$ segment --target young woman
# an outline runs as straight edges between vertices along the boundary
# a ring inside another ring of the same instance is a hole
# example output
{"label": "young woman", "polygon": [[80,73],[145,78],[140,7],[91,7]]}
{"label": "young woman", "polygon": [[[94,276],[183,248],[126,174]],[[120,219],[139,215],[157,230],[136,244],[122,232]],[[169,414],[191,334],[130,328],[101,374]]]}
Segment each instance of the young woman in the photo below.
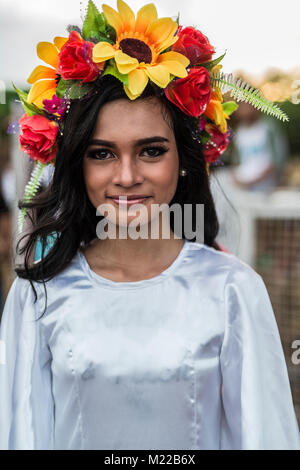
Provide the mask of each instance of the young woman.
{"label": "young woman", "polygon": [[[72,103],[66,119],[56,158],[54,176],[49,187],[30,203],[32,227],[23,249],[25,256],[24,266],[16,268],[17,276],[8,295],[1,324],[0,337],[6,348],[6,361],[0,368],[0,447],[6,449],[188,449],[300,449],[299,432],[292,399],[287,370],[275,317],[263,280],[253,269],[232,255],[214,249],[218,222],[211,193],[202,144],[196,138],[196,120],[182,112],[150,81],[137,99],[129,100],[122,84],[117,78],[107,75],[97,82],[97,92]],[[177,203],[181,209],[180,217],[184,228],[188,205],[192,205],[192,230],[198,227],[196,205],[204,205],[204,243],[175,231],[178,216],[169,217],[170,236],[163,237],[163,218],[156,205],[165,204],[170,207]],[[124,236],[137,217],[122,200],[127,195],[144,208],[139,219],[139,228],[146,237]],[[51,234],[56,234],[55,242],[39,262],[33,262],[33,252],[39,236],[44,245]],[[101,222],[107,221],[117,235],[105,238]],[[152,236],[152,228],[158,229],[158,237]]]}

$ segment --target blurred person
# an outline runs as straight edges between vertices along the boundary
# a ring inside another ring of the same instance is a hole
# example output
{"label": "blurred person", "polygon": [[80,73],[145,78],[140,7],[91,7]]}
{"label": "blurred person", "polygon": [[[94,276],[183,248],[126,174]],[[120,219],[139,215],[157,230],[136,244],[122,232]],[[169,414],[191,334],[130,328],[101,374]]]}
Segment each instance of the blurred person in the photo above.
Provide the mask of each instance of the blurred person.
{"label": "blurred person", "polygon": [[261,112],[249,104],[244,102],[240,103],[234,117],[238,124],[235,133],[235,137],[233,143],[235,155],[234,160],[239,163],[231,171],[231,177],[234,184],[239,188],[257,192],[268,193],[275,189],[280,182],[283,170],[288,157],[288,142],[286,137],[280,126],[274,119],[264,117]]}

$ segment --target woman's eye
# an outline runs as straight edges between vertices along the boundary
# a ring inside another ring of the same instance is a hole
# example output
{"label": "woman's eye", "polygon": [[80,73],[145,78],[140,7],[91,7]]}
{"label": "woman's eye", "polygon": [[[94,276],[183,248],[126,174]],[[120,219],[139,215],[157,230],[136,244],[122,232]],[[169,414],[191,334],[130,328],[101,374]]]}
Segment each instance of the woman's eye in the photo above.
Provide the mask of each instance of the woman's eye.
{"label": "woman's eye", "polygon": [[146,151],[150,157],[157,157],[167,152],[167,151],[168,150],[163,147],[149,147],[144,149],[144,151]]}
{"label": "woman's eye", "polygon": [[[111,154],[112,155],[110,151],[103,149],[99,149],[88,152],[87,156],[90,158],[98,160],[105,160],[109,159],[109,154]],[[153,158],[158,157],[163,154],[167,152],[169,150],[162,147],[148,147],[143,149],[143,155],[145,151],[146,153],[145,157],[146,156]]]}
{"label": "woman's eye", "polygon": [[96,150],[88,153],[88,157],[99,160],[106,160],[105,156],[110,153],[109,151],[105,150]]}

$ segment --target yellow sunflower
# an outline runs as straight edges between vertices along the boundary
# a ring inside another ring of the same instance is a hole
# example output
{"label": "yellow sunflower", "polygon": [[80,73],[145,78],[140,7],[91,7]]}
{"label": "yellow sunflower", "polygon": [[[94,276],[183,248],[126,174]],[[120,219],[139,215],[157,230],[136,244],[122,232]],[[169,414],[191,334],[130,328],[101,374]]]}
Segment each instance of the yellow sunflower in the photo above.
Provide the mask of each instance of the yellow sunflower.
{"label": "yellow sunflower", "polygon": [[93,49],[93,61],[97,63],[114,58],[119,72],[123,74],[128,74],[128,88],[124,83],[124,89],[128,97],[133,100],[140,96],[147,84],[149,79],[162,88],[166,87],[171,80],[170,74],[182,78],[188,75],[186,68],[190,63],[189,59],[182,54],[172,51],[161,54],[165,50],[177,42],[178,37],[174,35],[178,27],[177,23],[170,18],[157,18],[157,13],[155,5],[151,3],[146,5],[139,10],[136,17],[128,5],[122,0],[117,0],[118,12],[106,4],[102,5],[103,11],[107,21],[116,30],[116,43],[112,45],[104,41],[95,45]]}
{"label": "yellow sunflower", "polygon": [[63,37],[55,37],[53,43],[47,42],[39,42],[37,45],[37,54],[40,59],[47,63],[50,67],[40,65],[35,68],[27,80],[28,83],[33,84],[28,95],[28,103],[32,103],[39,107],[43,107],[43,99],[51,99],[56,92],[57,84],[56,78],[59,61],[58,56],[62,47],[68,39]]}

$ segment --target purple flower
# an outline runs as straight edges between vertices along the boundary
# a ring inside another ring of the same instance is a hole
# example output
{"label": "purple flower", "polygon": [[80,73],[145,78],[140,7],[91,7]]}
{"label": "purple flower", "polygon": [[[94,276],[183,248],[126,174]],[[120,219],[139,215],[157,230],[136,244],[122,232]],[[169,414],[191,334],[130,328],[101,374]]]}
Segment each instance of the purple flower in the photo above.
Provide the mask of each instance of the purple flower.
{"label": "purple flower", "polygon": [[7,129],[7,134],[16,134],[21,131],[20,130],[21,126],[20,127],[19,121],[14,121],[10,123]]}
{"label": "purple flower", "polygon": [[228,133],[229,142],[230,142],[234,139],[236,134],[232,129],[232,128],[228,126],[227,135]]}
{"label": "purple flower", "polygon": [[63,117],[66,111],[67,107],[67,101],[64,99],[59,98],[55,95],[54,94],[51,100],[43,100],[44,109],[48,112],[52,114],[56,113]]}
{"label": "purple flower", "polygon": [[207,123],[206,119],[202,116],[201,115],[199,122],[199,128],[201,132],[205,129],[205,126]]}

